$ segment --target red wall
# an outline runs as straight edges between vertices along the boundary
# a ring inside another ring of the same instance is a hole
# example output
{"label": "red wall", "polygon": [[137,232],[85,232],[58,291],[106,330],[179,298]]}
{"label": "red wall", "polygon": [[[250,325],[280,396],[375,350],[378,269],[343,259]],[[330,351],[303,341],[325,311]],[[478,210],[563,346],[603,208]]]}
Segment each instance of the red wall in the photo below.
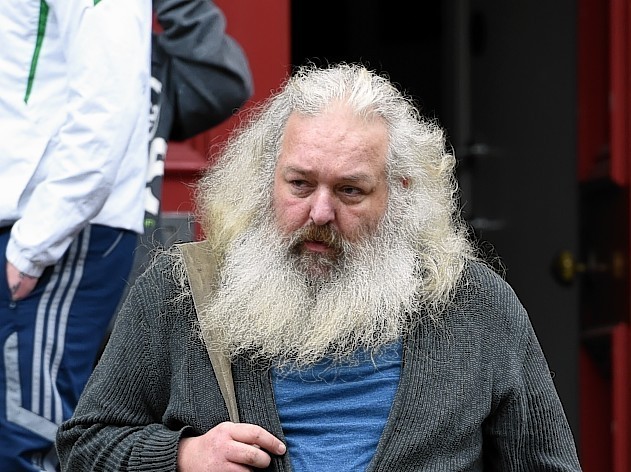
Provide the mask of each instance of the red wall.
{"label": "red wall", "polygon": [[[259,1],[247,0],[216,0],[216,4],[221,8],[227,18],[227,32],[238,41],[246,53],[254,79],[254,95],[242,109],[247,109],[268,96],[280,86],[290,70],[290,0]],[[237,118],[233,117],[222,124],[189,140],[179,143],[173,142],[169,143],[165,167],[165,176],[162,195],[162,212],[190,212],[192,208],[192,187],[200,171],[207,167],[213,158],[211,147],[224,141],[237,122]]]}

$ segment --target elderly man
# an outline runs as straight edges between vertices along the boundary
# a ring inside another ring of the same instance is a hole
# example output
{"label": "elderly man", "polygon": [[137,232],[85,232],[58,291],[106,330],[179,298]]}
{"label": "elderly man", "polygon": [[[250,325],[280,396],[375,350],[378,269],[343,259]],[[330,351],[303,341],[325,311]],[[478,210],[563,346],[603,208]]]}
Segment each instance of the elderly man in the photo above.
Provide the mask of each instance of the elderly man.
{"label": "elderly man", "polygon": [[[574,442],[543,355],[527,315],[509,286],[476,258],[457,210],[453,156],[446,152],[444,134],[437,125],[422,118],[412,104],[385,79],[360,66],[342,64],[321,69],[310,66],[301,69],[231,138],[218,162],[198,184],[197,203],[206,238],[200,257],[182,258],[183,249],[160,255],[131,291],[101,361],[82,396],[74,417],[62,425],[56,442],[66,470],[176,470],[375,471],[580,470]],[[224,355],[234,383],[223,384],[225,371],[213,370],[208,352]],[[222,398],[222,390],[232,390],[240,422],[228,421],[230,400]],[[202,297],[190,289],[201,279]]]}

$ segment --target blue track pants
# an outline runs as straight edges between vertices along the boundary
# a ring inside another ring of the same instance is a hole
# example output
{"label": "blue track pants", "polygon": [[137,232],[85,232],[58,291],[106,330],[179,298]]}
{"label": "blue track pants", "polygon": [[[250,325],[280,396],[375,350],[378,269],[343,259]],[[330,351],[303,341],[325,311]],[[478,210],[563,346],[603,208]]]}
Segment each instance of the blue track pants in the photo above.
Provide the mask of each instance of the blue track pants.
{"label": "blue track pants", "polygon": [[62,259],[57,264],[46,269],[35,289],[26,299],[15,302],[11,301],[6,276],[6,248],[10,231],[6,227],[0,233],[0,471],[20,472],[24,471],[57,470],[57,459],[54,447],[54,439],[58,425],[70,417],[91,372],[109,323],[115,312],[131,269],[137,238],[135,233],[91,224],[79,234]]}

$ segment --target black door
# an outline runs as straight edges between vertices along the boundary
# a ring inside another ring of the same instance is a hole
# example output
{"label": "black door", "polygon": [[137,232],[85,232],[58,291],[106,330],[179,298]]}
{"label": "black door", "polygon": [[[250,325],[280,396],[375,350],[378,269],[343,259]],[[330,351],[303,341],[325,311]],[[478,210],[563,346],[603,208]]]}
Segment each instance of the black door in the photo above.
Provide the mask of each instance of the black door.
{"label": "black door", "polygon": [[506,277],[527,309],[546,355],[569,420],[578,440],[579,410],[578,354],[579,340],[578,289],[576,284],[561,284],[552,272],[560,254],[566,251],[577,255],[578,235],[576,159],[577,151],[576,4],[572,1],[541,2],[492,0],[453,0],[444,4],[446,56],[451,79],[443,95],[455,145],[461,160],[460,173],[466,214],[481,239],[492,244],[491,254],[499,256]]}
{"label": "black door", "polygon": [[554,278],[551,267],[561,250],[577,252],[576,116],[576,7],[574,1],[532,2],[525,0],[446,0],[422,3],[413,13],[410,2],[391,2],[337,0],[314,2],[292,2],[292,62],[299,65],[307,59],[318,61],[361,60],[384,72],[416,98],[424,114],[435,115],[446,127],[460,162],[459,167],[465,213],[481,239],[493,247],[488,252],[500,256],[506,276],[528,311],[547,357],[571,425],[578,439],[579,409],[578,372],[578,290],[575,285],[561,285]]}

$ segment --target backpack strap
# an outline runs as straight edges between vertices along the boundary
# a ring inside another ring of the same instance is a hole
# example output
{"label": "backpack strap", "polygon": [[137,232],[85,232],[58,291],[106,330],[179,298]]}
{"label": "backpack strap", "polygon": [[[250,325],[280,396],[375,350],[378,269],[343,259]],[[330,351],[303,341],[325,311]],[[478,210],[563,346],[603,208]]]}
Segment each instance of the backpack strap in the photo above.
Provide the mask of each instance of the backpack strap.
{"label": "backpack strap", "polygon": [[[194,304],[198,319],[206,297],[214,280],[217,276],[217,264],[212,252],[205,241],[182,243],[177,245],[183,256],[184,265],[191,289]],[[239,418],[230,360],[224,353],[211,349],[212,343],[211,341],[217,334],[204,331],[203,337],[214,372],[228,410],[231,421],[239,423]]]}

